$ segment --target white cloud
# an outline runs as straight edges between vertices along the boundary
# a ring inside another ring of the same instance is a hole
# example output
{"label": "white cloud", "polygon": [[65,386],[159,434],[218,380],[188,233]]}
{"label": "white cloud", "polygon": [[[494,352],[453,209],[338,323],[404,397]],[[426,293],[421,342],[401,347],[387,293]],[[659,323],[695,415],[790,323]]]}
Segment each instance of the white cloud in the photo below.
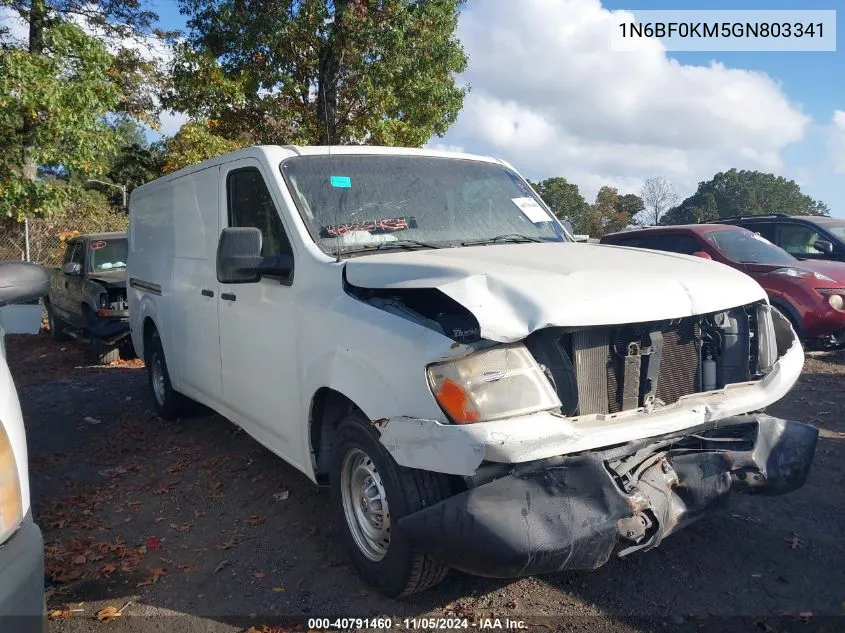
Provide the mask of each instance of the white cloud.
{"label": "white cloud", "polygon": [[13,42],[18,43],[28,40],[28,22],[20,18],[18,14],[9,7],[3,6],[0,9],[0,29],[8,29],[9,33],[7,38]]}
{"label": "white cloud", "polygon": [[845,174],[845,111],[837,109],[834,113],[831,125],[829,140],[830,151],[833,162],[833,167],[835,172],[841,174]]}
{"label": "white cloud", "polygon": [[469,69],[462,78],[472,86],[456,125],[438,142],[508,159],[531,178],[561,175],[580,186],[589,199],[604,184],[616,185],[625,192],[637,192],[643,179],[657,174],[665,176],[685,195],[718,170],[736,166],[777,171],[783,168],[780,152],[786,146],[802,139],[810,119],[788,100],[778,84],[763,73],[728,68],[716,62],[704,67],[684,65],[668,57],[660,42],[647,41],[638,52],[613,52],[610,45],[610,32],[619,21],[632,19],[632,13],[605,10],[598,0],[521,0],[518,12],[509,2],[470,3],[460,17],[459,36],[470,56]]}

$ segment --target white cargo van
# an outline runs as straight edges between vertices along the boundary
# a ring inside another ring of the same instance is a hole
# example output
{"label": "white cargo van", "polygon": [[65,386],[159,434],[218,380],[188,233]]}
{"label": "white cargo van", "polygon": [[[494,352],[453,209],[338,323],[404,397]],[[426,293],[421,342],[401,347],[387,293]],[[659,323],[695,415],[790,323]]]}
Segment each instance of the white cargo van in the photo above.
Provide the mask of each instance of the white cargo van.
{"label": "white cargo van", "polygon": [[187,168],[135,189],[130,203],[129,304],[133,343],[147,364],[153,397],[161,417],[177,418],[199,402],[223,414],[315,482],[330,484],[335,512],[354,562],[363,577],[389,595],[409,594],[440,582],[449,567],[495,578],[601,566],[609,557],[656,547],[664,537],[715,508],[730,492],[780,494],[803,485],[818,438],[816,428],[759,413],[790,390],[801,372],[804,354],[787,320],[769,306],[764,290],[750,277],[714,262],[688,256],[574,242],[522,177],[507,163],[491,158],[424,150],[364,147],[271,147],[245,149]]}

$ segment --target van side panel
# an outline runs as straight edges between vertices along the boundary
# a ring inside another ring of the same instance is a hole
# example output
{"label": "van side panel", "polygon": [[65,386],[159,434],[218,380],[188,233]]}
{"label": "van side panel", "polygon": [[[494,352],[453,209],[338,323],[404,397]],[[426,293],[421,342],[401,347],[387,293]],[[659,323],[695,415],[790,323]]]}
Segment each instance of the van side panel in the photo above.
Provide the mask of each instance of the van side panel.
{"label": "van side panel", "polygon": [[172,187],[165,187],[146,188],[139,192],[133,192],[130,204],[130,220],[128,233],[129,249],[127,272],[127,290],[132,338],[136,350],[143,358],[143,322],[150,316],[159,328],[166,356],[172,343],[166,328],[162,328],[162,323],[168,320],[170,304],[170,286],[172,271],[173,236]]}
{"label": "van side panel", "polygon": [[219,235],[218,190],[219,166],[213,166],[172,181],[175,238],[173,254],[172,314],[173,320],[168,328],[173,336],[173,355],[167,356],[174,388],[193,398],[209,404],[219,402],[221,395],[221,370],[218,325],[218,306],[219,290],[216,275],[216,252]]}

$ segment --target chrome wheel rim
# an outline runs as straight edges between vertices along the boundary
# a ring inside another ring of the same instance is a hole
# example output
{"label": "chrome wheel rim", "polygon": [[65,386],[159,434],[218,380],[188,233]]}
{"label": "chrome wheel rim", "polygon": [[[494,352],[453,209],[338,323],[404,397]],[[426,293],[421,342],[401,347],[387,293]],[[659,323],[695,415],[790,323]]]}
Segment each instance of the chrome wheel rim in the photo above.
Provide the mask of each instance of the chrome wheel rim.
{"label": "chrome wheel rim", "polygon": [[155,398],[159,405],[163,405],[165,400],[165,384],[163,363],[160,354],[155,354],[152,362],[151,369],[152,386]]}
{"label": "chrome wheel rim", "polygon": [[374,562],[380,561],[387,555],[390,539],[390,515],[383,481],[372,460],[361,449],[353,449],[346,454],[342,465],[340,486],[344,513],[350,532],[360,551],[370,560]]}

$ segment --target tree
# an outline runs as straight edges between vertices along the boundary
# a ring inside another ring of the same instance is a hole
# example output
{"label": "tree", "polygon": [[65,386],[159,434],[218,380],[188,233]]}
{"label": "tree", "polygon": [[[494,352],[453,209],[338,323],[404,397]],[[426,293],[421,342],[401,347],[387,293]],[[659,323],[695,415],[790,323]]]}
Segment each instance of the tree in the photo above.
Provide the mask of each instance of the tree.
{"label": "tree", "polygon": [[627,194],[619,197],[616,207],[616,212],[625,214],[630,218],[634,218],[646,208],[641,197],[634,194]]}
{"label": "tree", "polygon": [[261,0],[180,0],[180,10],[188,16],[189,35],[178,49],[172,68],[172,86],[163,99],[167,107],[185,112],[195,119],[217,121],[216,133],[230,140],[263,143],[329,144],[354,143],[419,146],[435,135],[441,136],[457,118],[466,90],[455,85],[455,74],[466,69],[467,58],[455,35],[461,0],[287,0],[268,2]]}
{"label": "tree", "polygon": [[798,184],[794,181],[763,172],[732,169],[726,172],[717,173],[711,180],[699,183],[697,191],[661,217],[661,224],[680,224],[705,222],[734,216],[779,213],[790,215],[829,215],[829,209],[826,204],[802,193]]}
{"label": "tree", "polygon": [[39,173],[94,175],[103,174],[116,143],[116,133],[105,118],[106,113],[122,111],[141,117],[150,116],[153,102],[151,91],[144,89],[153,66],[142,60],[136,49],[122,45],[126,37],[149,35],[155,15],[140,8],[139,0],[111,0],[107,2],[92,2],[88,0],[0,0],[0,5],[27,24],[29,33],[23,41],[13,39],[10,31],[0,32],[0,191],[0,215],[18,218],[51,214],[74,193],[72,187],[57,187],[47,179],[39,177]]}
{"label": "tree", "polygon": [[559,219],[569,221],[576,233],[580,232],[589,212],[589,205],[580,193],[577,185],[568,182],[562,177],[553,177],[537,183],[530,183],[548,206]]}
{"label": "tree", "polygon": [[244,145],[222,137],[214,133],[207,122],[189,122],[182,126],[177,134],[165,141],[163,151],[162,170],[165,174],[222,154],[239,149]]}
{"label": "tree", "polygon": [[644,209],[637,219],[639,224],[646,226],[658,225],[663,215],[678,201],[678,196],[672,185],[662,176],[658,176],[645,180],[641,192]]}
{"label": "tree", "polygon": [[630,198],[625,201],[626,196],[621,196],[616,188],[604,185],[598,192],[595,201],[590,210],[589,231],[584,231],[592,237],[600,237],[606,234],[622,230],[630,224],[632,218],[625,207],[630,206],[637,207],[636,203]]}

